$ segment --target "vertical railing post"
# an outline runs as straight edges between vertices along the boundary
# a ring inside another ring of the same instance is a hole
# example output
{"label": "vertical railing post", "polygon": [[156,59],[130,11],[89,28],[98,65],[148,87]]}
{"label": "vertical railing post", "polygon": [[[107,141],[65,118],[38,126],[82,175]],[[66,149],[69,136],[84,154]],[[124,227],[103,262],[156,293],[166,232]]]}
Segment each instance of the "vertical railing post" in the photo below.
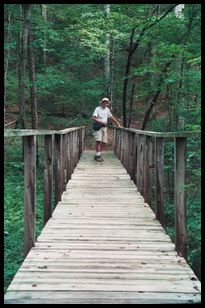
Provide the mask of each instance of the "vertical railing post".
{"label": "vertical railing post", "polygon": [[70,131],[67,135],[67,148],[66,152],[67,160],[67,183],[71,177],[71,148],[70,150],[71,146],[71,135]]}
{"label": "vertical railing post", "polygon": [[136,178],[137,160],[137,137],[136,133],[133,132],[129,132],[129,146],[130,150],[129,163],[129,173],[132,181],[133,180],[135,184],[136,182]]}
{"label": "vertical railing post", "polygon": [[132,148],[133,144],[132,146],[131,132],[129,130],[128,133],[128,150],[127,165],[127,169],[130,176],[131,176],[132,161],[133,153],[132,151],[133,147]]}
{"label": "vertical railing post", "polygon": [[144,174],[143,165],[143,150],[144,150],[143,146],[143,142],[144,136],[140,134],[138,136],[138,146],[137,151],[138,149],[137,155],[138,159],[137,160],[137,187],[139,192],[142,193],[143,189],[143,172]]}
{"label": "vertical railing post", "polygon": [[74,167],[74,133],[72,130],[70,133],[70,154],[71,170],[71,174],[73,173]]}
{"label": "vertical railing post", "polygon": [[82,152],[82,147],[83,143],[82,136],[82,128],[80,128],[78,132],[79,144],[79,159],[80,159]]}
{"label": "vertical railing post", "polygon": [[54,135],[55,137],[55,206],[61,200],[62,186],[62,135],[60,134],[56,134]]}
{"label": "vertical railing post", "polygon": [[52,215],[52,200],[53,180],[53,135],[45,135],[44,140],[45,153],[44,158],[44,226],[48,220]]}
{"label": "vertical railing post", "polygon": [[117,155],[118,159],[120,159],[121,147],[121,131],[119,128],[117,131]]}
{"label": "vertical railing post", "polygon": [[73,131],[73,141],[72,145],[73,149],[73,171],[75,169],[76,163],[76,133],[77,132]]}
{"label": "vertical railing post", "polygon": [[116,147],[117,143],[116,142],[117,132],[116,128],[113,128],[113,142],[112,149],[113,147],[113,151],[116,155]]}
{"label": "vertical railing post", "polygon": [[84,141],[85,135],[85,128],[82,128],[82,153],[84,149],[84,143],[85,139]]}
{"label": "vertical railing post", "polygon": [[187,253],[187,240],[186,221],[186,217],[185,194],[185,160],[186,142],[186,138],[180,137],[176,137],[175,140],[175,204],[176,208],[175,215],[175,221],[176,239],[175,238],[176,251],[182,256],[186,259]]}
{"label": "vertical railing post", "polygon": [[156,217],[160,222],[162,225],[163,227],[165,222],[164,219],[164,198],[163,194],[164,186],[164,178],[163,174],[164,164],[164,141],[162,137],[156,137],[156,160],[155,158],[156,164]]}
{"label": "vertical railing post", "polygon": [[62,135],[62,192],[66,190],[67,178],[67,157],[66,153],[67,143],[67,133]]}
{"label": "vertical railing post", "polygon": [[116,143],[115,147],[116,151],[116,156],[118,157],[119,156],[118,151],[119,153],[119,130],[121,129],[116,129],[115,127],[116,135]]}
{"label": "vertical railing post", "polygon": [[121,144],[120,151],[121,149],[120,154],[120,159],[124,167],[124,150],[125,152],[124,145],[125,147],[124,142],[124,130],[121,130],[121,137],[120,135],[121,139]]}
{"label": "vertical railing post", "polygon": [[145,172],[144,189],[144,194],[145,202],[147,202],[150,206],[151,204],[151,191],[152,185],[151,187],[152,171],[152,137],[148,136],[146,136],[145,153]]}
{"label": "vertical railing post", "polygon": [[74,169],[76,167],[77,161],[77,156],[78,158],[77,151],[78,144],[77,135],[77,131],[74,131],[74,145],[73,143],[74,149]]}
{"label": "vertical railing post", "polygon": [[142,187],[141,192],[144,198],[145,185],[144,187],[145,183],[145,156],[146,140],[146,135],[143,135],[142,138],[142,153],[143,151],[142,156],[142,180],[141,178],[142,183]]}
{"label": "vertical railing post", "polygon": [[128,131],[124,131],[124,164],[125,168],[128,172],[129,173],[128,165],[129,155],[129,133]]}
{"label": "vertical railing post", "polygon": [[24,257],[26,257],[31,248],[35,245],[35,238],[36,204],[36,136],[27,136],[23,137],[24,145]]}

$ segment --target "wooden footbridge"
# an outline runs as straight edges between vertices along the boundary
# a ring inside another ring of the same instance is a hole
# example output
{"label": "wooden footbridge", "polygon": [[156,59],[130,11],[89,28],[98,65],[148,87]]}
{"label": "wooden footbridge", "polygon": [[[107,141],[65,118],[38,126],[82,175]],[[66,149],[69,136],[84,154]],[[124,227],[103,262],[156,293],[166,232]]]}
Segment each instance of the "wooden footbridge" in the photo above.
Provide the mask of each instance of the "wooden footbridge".
{"label": "wooden footbridge", "polygon": [[[104,162],[100,163],[93,160],[94,151],[83,151],[84,128],[74,128],[58,132],[28,131],[23,133],[25,154],[25,259],[7,290],[5,297],[5,304],[124,304],[201,303],[200,283],[185,260],[186,254],[185,200],[183,189],[178,190],[178,185],[183,184],[184,176],[185,133],[177,136],[170,133],[169,138],[174,138],[176,166],[175,170],[176,216],[176,243],[174,244],[164,230],[163,197],[163,134],[126,129],[115,129],[113,151],[104,152]],[[37,134],[45,134],[45,225],[40,235],[35,241],[35,148]],[[153,162],[155,162],[156,176],[156,196],[157,204],[155,214],[150,207]],[[52,211],[52,189],[53,183],[55,188],[55,207]],[[12,136],[18,133],[22,136],[22,132],[6,131],[5,136]]]}

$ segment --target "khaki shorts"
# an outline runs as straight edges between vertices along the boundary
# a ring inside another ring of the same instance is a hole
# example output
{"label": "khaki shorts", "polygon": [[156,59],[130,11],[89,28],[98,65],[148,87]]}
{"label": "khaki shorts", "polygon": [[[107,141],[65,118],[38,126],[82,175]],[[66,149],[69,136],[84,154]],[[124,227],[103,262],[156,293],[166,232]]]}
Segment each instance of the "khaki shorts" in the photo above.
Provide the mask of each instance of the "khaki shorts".
{"label": "khaki shorts", "polygon": [[93,134],[95,142],[96,141],[100,141],[104,143],[107,143],[107,127],[103,127],[101,128],[97,131],[94,131],[93,129]]}

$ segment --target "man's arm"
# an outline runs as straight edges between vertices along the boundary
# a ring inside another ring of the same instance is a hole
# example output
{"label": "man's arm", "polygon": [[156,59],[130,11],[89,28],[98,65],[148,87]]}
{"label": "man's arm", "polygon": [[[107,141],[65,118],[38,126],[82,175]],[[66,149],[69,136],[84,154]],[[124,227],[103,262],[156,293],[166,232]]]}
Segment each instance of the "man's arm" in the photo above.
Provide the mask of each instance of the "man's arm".
{"label": "man's arm", "polygon": [[114,116],[111,117],[112,122],[114,122],[118,127],[122,127],[121,126],[120,124]]}
{"label": "man's arm", "polygon": [[103,125],[104,127],[105,125],[106,124],[97,118],[98,117],[92,116],[92,120],[98,123]]}

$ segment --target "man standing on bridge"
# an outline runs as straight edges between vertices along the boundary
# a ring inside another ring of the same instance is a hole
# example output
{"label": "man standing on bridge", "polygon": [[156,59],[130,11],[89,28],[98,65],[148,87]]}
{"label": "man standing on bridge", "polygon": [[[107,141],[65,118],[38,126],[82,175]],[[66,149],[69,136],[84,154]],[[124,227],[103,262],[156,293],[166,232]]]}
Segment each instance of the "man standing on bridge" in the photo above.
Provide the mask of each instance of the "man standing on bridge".
{"label": "man standing on bridge", "polygon": [[109,107],[110,102],[108,98],[103,98],[100,103],[100,106],[96,107],[93,114],[92,119],[94,121],[93,126],[93,133],[94,139],[96,143],[96,154],[94,158],[94,160],[98,162],[102,162],[103,158],[101,157],[101,153],[104,149],[105,145],[107,142],[107,129],[108,119],[112,119],[110,120],[115,123],[118,127],[121,127],[120,123],[119,123],[113,115],[108,107]]}

